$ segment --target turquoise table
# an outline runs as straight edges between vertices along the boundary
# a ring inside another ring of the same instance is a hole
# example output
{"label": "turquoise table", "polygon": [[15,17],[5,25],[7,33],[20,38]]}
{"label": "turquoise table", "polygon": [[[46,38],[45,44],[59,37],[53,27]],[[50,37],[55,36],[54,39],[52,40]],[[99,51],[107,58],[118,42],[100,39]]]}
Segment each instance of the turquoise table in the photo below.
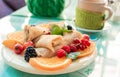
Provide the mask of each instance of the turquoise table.
{"label": "turquoise table", "polygon": [[[56,75],[36,75],[27,73],[17,70],[6,64],[3,60],[1,56],[1,50],[0,53],[0,77],[120,77],[120,42],[120,24],[115,22],[110,21],[108,22],[111,26],[108,30],[97,33],[95,33],[87,32],[87,34],[89,34],[91,38],[91,40],[95,41],[97,46],[97,56],[95,60],[91,64],[84,68],[74,72],[66,74]],[[31,15],[32,14],[28,11],[27,7],[23,7],[23,8],[13,13],[12,14],[1,19],[0,20],[0,27],[1,25],[0,32],[0,43],[4,39],[6,34],[10,32],[11,32],[23,29],[23,26],[26,24],[33,24],[31,25],[42,23],[54,22],[63,21],[72,21],[74,18],[75,14],[74,12],[75,6],[72,6],[76,4],[76,2],[73,2],[73,5],[72,5],[68,8],[64,10],[61,16],[56,18],[50,18],[38,17]],[[0,49],[2,48],[2,44],[0,44]],[[74,9],[73,10],[72,12],[70,8]],[[81,30],[82,33],[86,33],[86,32],[82,32]]]}

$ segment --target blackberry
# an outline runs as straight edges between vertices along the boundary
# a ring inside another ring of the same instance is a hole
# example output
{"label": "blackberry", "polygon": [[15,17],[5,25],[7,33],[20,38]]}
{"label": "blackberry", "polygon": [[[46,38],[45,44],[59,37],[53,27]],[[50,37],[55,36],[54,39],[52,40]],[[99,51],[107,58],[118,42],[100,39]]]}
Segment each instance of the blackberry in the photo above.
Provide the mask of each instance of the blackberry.
{"label": "blackberry", "polygon": [[33,26],[37,26],[35,25],[30,25]]}
{"label": "blackberry", "polygon": [[68,25],[67,24],[67,29],[70,30],[72,30],[72,26]]}
{"label": "blackberry", "polygon": [[25,51],[24,59],[28,62],[29,62],[29,59],[33,57],[37,57],[37,54],[34,48],[35,47],[29,46]]}

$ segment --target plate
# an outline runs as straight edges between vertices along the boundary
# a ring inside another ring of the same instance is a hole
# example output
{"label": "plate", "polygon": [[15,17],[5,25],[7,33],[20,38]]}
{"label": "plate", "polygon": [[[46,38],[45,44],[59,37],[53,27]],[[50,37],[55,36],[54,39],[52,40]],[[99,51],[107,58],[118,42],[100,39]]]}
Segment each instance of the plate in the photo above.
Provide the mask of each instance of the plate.
{"label": "plate", "polygon": [[78,28],[72,20],[71,22],[69,22],[76,30],[86,32],[93,32],[91,33],[95,32],[93,33],[97,32],[101,32],[109,30],[111,27],[110,23],[106,22],[104,28],[100,30],[92,30],[79,27]]}
{"label": "plate", "polygon": [[56,71],[48,71],[38,70],[33,67],[28,63],[24,60],[24,57],[20,55],[16,55],[13,51],[3,46],[2,49],[2,56],[5,62],[12,67],[18,70],[29,73],[34,74],[48,75],[52,75],[63,74],[73,72],[83,68],[87,66],[92,62],[93,62],[96,56],[96,51],[91,55],[84,58],[79,59],[75,61],[69,66],[67,66],[69,67],[62,70]]}

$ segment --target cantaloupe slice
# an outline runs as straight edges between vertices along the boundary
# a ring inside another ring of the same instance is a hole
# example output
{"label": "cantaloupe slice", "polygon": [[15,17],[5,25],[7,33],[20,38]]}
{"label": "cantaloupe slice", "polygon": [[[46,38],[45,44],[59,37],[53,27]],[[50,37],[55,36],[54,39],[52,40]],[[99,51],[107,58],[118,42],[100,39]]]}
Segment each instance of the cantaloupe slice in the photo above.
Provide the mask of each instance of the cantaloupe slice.
{"label": "cantaloupe slice", "polygon": [[18,42],[12,39],[9,39],[5,40],[1,43],[8,48],[13,49],[15,44],[18,43]]}
{"label": "cantaloupe slice", "polygon": [[15,32],[10,33],[7,35],[7,39],[15,40],[20,43],[23,44],[25,41],[26,36],[24,32],[25,31],[17,31]]}
{"label": "cantaloupe slice", "polygon": [[55,71],[63,69],[68,67],[72,62],[72,60],[70,59],[64,58],[66,57],[60,58],[59,59],[56,55],[55,57],[49,58],[40,57],[34,58],[30,58],[30,62],[29,60],[30,65],[31,65],[37,69],[42,70],[51,71]]}

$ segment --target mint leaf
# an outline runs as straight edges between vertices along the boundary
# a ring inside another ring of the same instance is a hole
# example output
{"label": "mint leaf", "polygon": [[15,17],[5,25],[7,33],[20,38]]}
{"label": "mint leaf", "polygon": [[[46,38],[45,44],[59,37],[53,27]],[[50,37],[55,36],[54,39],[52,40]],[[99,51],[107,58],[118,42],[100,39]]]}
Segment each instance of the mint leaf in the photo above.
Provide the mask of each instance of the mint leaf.
{"label": "mint leaf", "polygon": [[53,25],[51,30],[51,34],[55,35],[53,34],[58,35],[63,35],[64,32],[72,32],[72,30],[70,30],[66,29],[66,26],[60,27],[57,25]]}
{"label": "mint leaf", "polygon": [[65,32],[72,32],[72,30],[70,30],[66,29],[66,26],[63,26],[62,29],[63,34]]}
{"label": "mint leaf", "polygon": [[51,34],[62,35],[62,31],[59,26],[55,25],[53,25],[51,30]]}
{"label": "mint leaf", "polygon": [[69,53],[67,56],[67,58],[69,58],[73,60],[77,59],[77,58],[80,54],[80,52],[71,52],[73,53]]}

